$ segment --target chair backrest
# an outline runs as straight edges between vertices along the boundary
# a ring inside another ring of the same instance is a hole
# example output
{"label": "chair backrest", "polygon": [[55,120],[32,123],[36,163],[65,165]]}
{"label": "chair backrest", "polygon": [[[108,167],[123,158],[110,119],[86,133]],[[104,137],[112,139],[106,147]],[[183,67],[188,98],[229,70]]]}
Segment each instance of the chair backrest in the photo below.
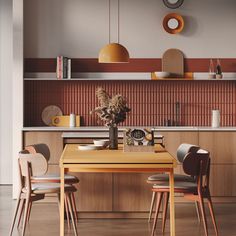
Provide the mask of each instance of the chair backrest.
{"label": "chair backrest", "polygon": [[196,153],[200,148],[199,146],[192,144],[184,143],[180,145],[177,150],[177,158],[180,163],[183,163],[184,159],[187,154],[191,152],[192,153]]}
{"label": "chair backrest", "polygon": [[49,147],[45,144],[44,143],[40,143],[38,144],[30,145],[25,147],[26,150],[30,152],[29,153],[33,154],[38,153],[42,154],[46,159],[48,162],[50,158],[50,151]]}
{"label": "chair backrest", "polygon": [[209,152],[205,150],[201,149],[194,153],[191,152],[186,155],[183,161],[183,169],[186,174],[193,176],[204,176],[208,174],[209,168]]}
{"label": "chair backrest", "polygon": [[[18,161],[19,161],[20,172],[23,178],[24,177],[29,177],[29,174],[33,176],[38,176],[43,175],[47,172],[48,166],[47,160],[45,158],[42,154],[38,153],[32,154],[28,153],[24,153],[20,152],[19,155]],[[29,165],[30,167],[30,174],[29,171]]]}

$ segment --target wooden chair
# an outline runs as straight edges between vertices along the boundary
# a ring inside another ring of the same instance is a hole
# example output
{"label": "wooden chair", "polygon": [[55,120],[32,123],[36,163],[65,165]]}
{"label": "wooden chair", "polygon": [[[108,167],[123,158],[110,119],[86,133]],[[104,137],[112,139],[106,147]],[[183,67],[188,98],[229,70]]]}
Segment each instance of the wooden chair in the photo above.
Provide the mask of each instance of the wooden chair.
{"label": "wooden chair", "polygon": [[[189,175],[194,176],[195,182],[191,182],[185,181],[176,182],[174,188],[175,192],[179,193],[183,193],[185,198],[192,200],[196,202],[200,205],[200,209],[203,221],[204,229],[206,236],[208,235],[207,223],[204,205],[204,199],[207,199],[208,204],[216,235],[218,235],[218,231],[215,219],[211,197],[209,188],[210,168],[210,161],[209,152],[201,149],[194,153],[189,153],[184,157],[183,164],[183,169],[185,173]],[[158,193],[158,200],[156,206],[156,211],[152,231],[153,236],[155,230],[159,212],[161,201],[164,195],[165,200],[164,201],[164,207],[162,221],[162,232],[164,232],[167,212],[169,196],[169,183],[168,181],[160,183],[153,186],[152,191]]]}
{"label": "wooden chair", "polygon": [[[28,152],[32,154],[37,153],[41,153],[46,159],[48,162],[50,159],[50,151],[49,147],[45,144],[43,143],[39,143],[41,144],[37,144],[26,146],[25,148]],[[55,173],[51,174],[47,174],[39,176],[33,176],[32,178],[32,182],[35,183],[60,183],[60,175]],[[65,182],[66,184],[75,185],[75,184],[79,183],[79,179],[75,176],[67,174],[65,174]],[[74,213],[77,221],[78,221],[78,218],[76,205],[74,193],[72,193],[72,204]]]}
{"label": "wooden chair", "polygon": [[[184,143],[180,145],[177,150],[177,158],[178,162],[182,164],[184,159],[185,155],[190,152],[195,153],[201,148],[197,145]],[[164,181],[164,182],[169,181],[169,175],[167,174],[160,174],[160,173],[148,177],[147,182],[148,183],[154,185],[154,184],[158,184]],[[181,181],[193,182],[195,181],[193,177],[185,174],[174,174],[174,181],[175,183]],[[156,201],[157,196],[157,192],[153,191],[152,196],[152,198],[149,212],[148,223],[151,220],[153,211],[154,205]],[[199,212],[196,204],[197,215],[199,220],[200,220]]]}
{"label": "wooden chair", "polygon": [[[34,176],[39,176],[44,175],[47,171],[48,165],[47,161],[42,154],[38,153],[32,154],[28,154],[27,151],[23,151],[23,152],[19,154],[18,163],[19,167],[20,181],[20,190],[13,219],[9,235],[12,235],[16,219],[19,213],[19,217],[18,226],[21,219],[22,213],[24,207],[24,216],[23,221],[22,236],[24,236],[25,232],[26,225],[27,219],[29,216],[30,206],[32,202],[37,201],[43,199],[46,194],[53,193],[60,194],[60,183],[32,183],[31,179],[33,175]],[[77,190],[71,185],[65,184],[65,197],[68,204],[69,211],[75,235],[77,235],[75,220],[75,216],[73,215],[72,206],[71,194]]]}

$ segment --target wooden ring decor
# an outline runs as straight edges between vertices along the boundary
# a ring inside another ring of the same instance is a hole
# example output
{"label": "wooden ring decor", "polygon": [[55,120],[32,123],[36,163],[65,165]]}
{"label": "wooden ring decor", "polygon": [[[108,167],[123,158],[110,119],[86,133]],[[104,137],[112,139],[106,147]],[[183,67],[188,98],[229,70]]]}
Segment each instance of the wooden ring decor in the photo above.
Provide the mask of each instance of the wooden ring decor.
{"label": "wooden ring decor", "polygon": [[163,27],[165,30],[167,32],[171,34],[176,34],[180,33],[183,29],[184,27],[184,20],[182,16],[178,14],[174,13],[169,13],[171,14],[166,15],[163,20]]}
{"label": "wooden ring decor", "polygon": [[177,9],[178,8],[183,4],[184,0],[163,0],[163,2],[165,5],[167,7],[171,9]]}

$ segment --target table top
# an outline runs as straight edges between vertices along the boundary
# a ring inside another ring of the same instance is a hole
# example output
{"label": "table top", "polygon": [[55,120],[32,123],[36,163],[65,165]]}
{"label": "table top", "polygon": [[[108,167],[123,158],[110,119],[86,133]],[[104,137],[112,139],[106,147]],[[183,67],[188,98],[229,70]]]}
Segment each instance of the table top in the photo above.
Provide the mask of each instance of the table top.
{"label": "table top", "polygon": [[79,144],[67,144],[65,147],[60,160],[60,165],[67,164],[103,164],[103,166],[106,164],[155,164],[153,165],[160,164],[170,164],[174,167],[178,164],[175,158],[171,156],[171,154],[166,151],[161,145],[155,145],[155,152],[124,152],[121,144],[117,150],[111,150],[107,149],[101,150],[86,151],[82,151],[78,149]]}

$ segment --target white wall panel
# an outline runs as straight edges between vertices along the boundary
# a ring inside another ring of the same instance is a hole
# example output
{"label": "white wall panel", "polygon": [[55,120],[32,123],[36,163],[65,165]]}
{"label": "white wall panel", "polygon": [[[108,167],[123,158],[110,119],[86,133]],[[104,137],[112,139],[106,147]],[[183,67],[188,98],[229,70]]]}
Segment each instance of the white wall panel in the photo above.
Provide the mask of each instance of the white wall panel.
{"label": "white wall panel", "polygon": [[12,183],[12,1],[8,0],[0,0],[0,184],[7,184]]}
{"label": "white wall panel", "polygon": [[[185,0],[184,4],[178,9],[172,10],[165,7],[161,0],[120,0],[120,33],[121,43],[125,45],[130,50],[131,57],[138,58],[157,58],[161,57],[164,51],[169,48],[179,48],[185,53],[186,57],[194,58],[215,57],[236,57],[236,49],[235,45],[236,35],[235,25],[236,19],[236,0]],[[25,0],[25,34],[25,40],[26,44],[25,53],[25,57],[54,57],[60,54],[64,54],[70,57],[83,58],[96,58],[101,47],[108,42],[108,0]],[[171,12],[176,12],[183,15],[186,23],[185,31],[178,35],[171,35],[166,33],[162,27],[162,21],[165,15]],[[112,4],[111,13],[111,35],[112,41],[116,41],[117,27],[117,15],[116,8],[117,0],[111,0]]]}

